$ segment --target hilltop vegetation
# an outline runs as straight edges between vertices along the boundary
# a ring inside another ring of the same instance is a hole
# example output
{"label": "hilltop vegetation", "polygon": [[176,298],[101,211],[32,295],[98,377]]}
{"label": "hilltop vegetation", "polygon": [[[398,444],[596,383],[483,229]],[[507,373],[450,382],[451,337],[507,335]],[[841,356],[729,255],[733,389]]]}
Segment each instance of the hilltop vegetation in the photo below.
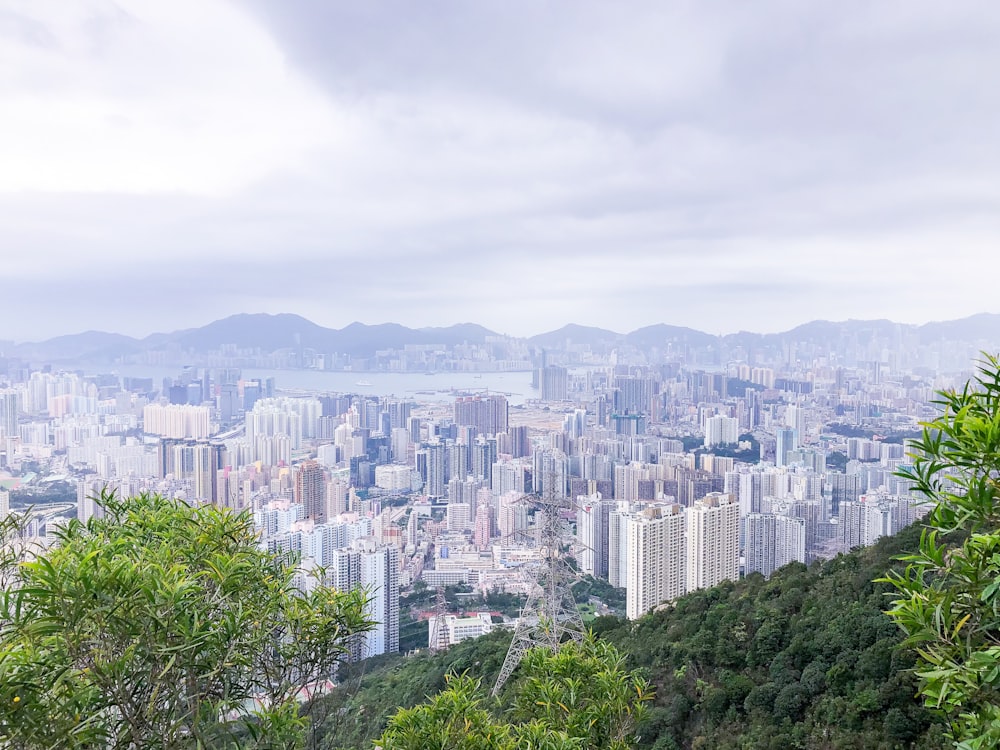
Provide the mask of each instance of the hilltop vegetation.
{"label": "hilltop vegetation", "polygon": [[[919,703],[911,653],[898,648],[903,636],[886,614],[888,585],[872,582],[894,565],[893,556],[916,547],[920,530],[913,528],[869,548],[810,566],[790,565],[767,581],[757,576],[685,596],[674,605],[633,623],[613,617],[597,618],[593,630],[627,656],[627,667],[641,669],[656,690],[646,723],[639,728],[639,747],[656,749],[815,748],[944,748],[943,726]],[[490,685],[501,667],[510,634],[496,633],[460,644],[443,654],[385,658],[378,662],[354,666],[343,687],[331,697],[324,746],[330,748],[369,748],[398,706],[411,706],[444,688],[447,671],[466,672]]]}

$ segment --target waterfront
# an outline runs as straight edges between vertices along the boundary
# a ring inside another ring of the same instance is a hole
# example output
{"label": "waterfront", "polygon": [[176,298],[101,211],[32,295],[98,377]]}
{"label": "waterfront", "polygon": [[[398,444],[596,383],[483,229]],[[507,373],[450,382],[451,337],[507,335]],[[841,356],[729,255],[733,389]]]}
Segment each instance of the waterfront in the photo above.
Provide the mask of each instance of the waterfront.
{"label": "waterfront", "polygon": [[[244,380],[274,378],[276,390],[305,391],[317,393],[350,393],[409,398],[420,401],[449,401],[464,393],[503,393],[512,405],[523,404],[526,400],[538,398],[538,390],[531,388],[531,372],[462,372],[406,373],[296,370],[243,369],[241,373]],[[169,367],[142,365],[121,365],[114,368],[99,370],[125,377],[141,377],[154,378],[154,387],[159,388],[164,378],[177,378],[183,366]]]}

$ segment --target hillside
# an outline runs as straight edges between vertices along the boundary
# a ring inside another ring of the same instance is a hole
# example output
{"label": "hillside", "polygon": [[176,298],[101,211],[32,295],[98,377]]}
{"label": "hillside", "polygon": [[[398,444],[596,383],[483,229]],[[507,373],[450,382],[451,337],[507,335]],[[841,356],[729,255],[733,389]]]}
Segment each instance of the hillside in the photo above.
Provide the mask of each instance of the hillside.
{"label": "hillside", "polygon": [[[641,748],[761,749],[812,748],[943,748],[940,727],[914,697],[917,686],[908,671],[913,659],[897,647],[902,637],[883,612],[886,588],[871,581],[892,565],[893,556],[916,545],[919,529],[910,529],[873,547],[810,566],[791,565],[767,581],[759,576],[688,595],[672,606],[633,623],[613,618],[600,618],[594,630],[629,654],[631,666],[644,669],[657,689],[650,720],[641,730]],[[442,688],[446,671],[468,671],[490,686],[503,662],[510,636],[500,633],[461,644],[438,656],[390,657],[353,667],[342,689],[328,699],[325,747],[368,748],[398,705],[411,705]]]}

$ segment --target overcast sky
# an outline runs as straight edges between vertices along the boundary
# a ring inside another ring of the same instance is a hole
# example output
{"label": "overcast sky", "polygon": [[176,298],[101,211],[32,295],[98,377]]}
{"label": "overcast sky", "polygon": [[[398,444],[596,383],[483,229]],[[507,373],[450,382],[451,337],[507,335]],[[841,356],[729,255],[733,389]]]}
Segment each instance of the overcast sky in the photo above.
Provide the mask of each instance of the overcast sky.
{"label": "overcast sky", "polygon": [[236,312],[295,312],[326,326],[394,321],[414,326],[477,322],[507,334],[530,335],[574,322],[625,331],[660,321],[716,332],[782,330],[812,319],[885,318],[914,323],[1000,310],[1000,3],[929,0],[657,2],[574,0],[280,0],[0,0],[0,338],[26,340],[94,328],[136,335],[203,324]]}

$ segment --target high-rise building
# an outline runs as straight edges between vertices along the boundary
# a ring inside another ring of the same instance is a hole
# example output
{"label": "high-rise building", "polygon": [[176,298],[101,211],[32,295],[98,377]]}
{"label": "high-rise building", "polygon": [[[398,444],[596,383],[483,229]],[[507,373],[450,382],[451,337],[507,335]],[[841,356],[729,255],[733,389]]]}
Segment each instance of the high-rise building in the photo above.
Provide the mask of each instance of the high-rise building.
{"label": "high-rise building", "polygon": [[695,502],[687,511],[687,591],[714,586],[725,580],[737,580],[739,573],[739,504],[732,495],[721,493],[712,493]]}
{"label": "high-rise building", "polygon": [[798,439],[796,431],[792,428],[779,428],[776,432],[776,454],[775,465],[779,467],[787,466],[788,461],[788,454],[798,448]]}
{"label": "high-rise building", "polygon": [[143,409],[143,427],[145,434],[174,439],[196,439],[209,437],[210,431],[210,409],[206,406],[167,404],[147,404]]}
{"label": "high-rise building", "polygon": [[446,453],[444,444],[436,442],[428,444],[425,448],[426,458],[426,482],[424,490],[427,495],[434,497],[444,497],[446,493]]}
{"label": "high-rise building", "polygon": [[555,450],[540,450],[535,452],[533,456],[532,487],[533,492],[541,497],[548,499],[566,497],[566,479],[568,471],[568,460],[563,452]]}
{"label": "high-rise building", "polygon": [[655,504],[630,517],[627,524],[626,609],[628,619],[635,619],[664,602],[671,601],[686,592],[686,576],[685,559],[687,552],[685,541],[685,511],[681,506],[674,504]]}
{"label": "high-rise building", "polygon": [[19,392],[13,389],[0,389],[0,437],[13,438],[18,437],[18,418],[21,400]]}
{"label": "high-rise building", "polygon": [[328,518],[327,495],[326,491],[327,481],[322,465],[312,460],[307,460],[298,466],[298,470],[295,476],[295,501],[303,506],[305,517],[311,519],[317,523],[325,523]]}
{"label": "high-rise building", "polygon": [[527,425],[509,426],[507,433],[509,440],[509,454],[515,458],[524,457],[529,456],[531,449]]}
{"label": "high-rise building", "polygon": [[399,581],[400,565],[398,548],[392,545],[377,546],[372,538],[355,543],[360,547],[360,585],[369,591],[369,599],[366,605],[366,613],[377,625],[365,635],[365,645],[362,653],[365,658],[399,651]]}
{"label": "high-rise building", "polygon": [[554,365],[547,365],[539,371],[539,385],[541,400],[546,401],[565,401],[568,396],[568,374],[566,368]]}
{"label": "high-rise building", "polygon": [[480,491],[476,511],[474,529],[474,543],[478,550],[487,550],[491,544],[494,533],[493,514],[489,500],[491,492],[485,489]]}
{"label": "high-rise building", "polygon": [[466,502],[449,502],[446,508],[446,522],[448,531],[459,532],[463,532],[468,531],[471,527],[472,506]]}
{"label": "high-rise building", "polygon": [[474,426],[479,435],[493,435],[508,430],[508,403],[506,397],[500,393],[491,395],[460,397],[456,399],[454,407],[454,424],[462,426]]}
{"label": "high-rise building", "polygon": [[737,443],[739,439],[739,419],[718,415],[708,417],[705,423],[705,432],[704,443],[705,447],[712,447],[717,445],[732,444]]}
{"label": "high-rise building", "polygon": [[180,481],[190,481],[193,495],[190,499],[225,505],[228,498],[220,497],[219,473],[224,467],[225,445],[201,441],[162,438],[158,445],[158,473],[161,478],[171,477]]}
{"label": "high-rise building", "polygon": [[578,513],[577,518],[577,537],[581,547],[579,558],[581,571],[597,578],[608,579],[608,557],[609,525],[610,515],[616,506],[616,502],[603,500],[599,492],[591,496],[577,498]]}
{"label": "high-rise building", "polygon": [[355,588],[365,588],[369,597],[364,612],[375,624],[372,630],[359,636],[351,648],[352,659],[366,658],[386,653],[396,653],[399,649],[399,579],[400,561],[398,548],[391,545],[379,545],[373,537],[364,537],[350,542],[350,548],[331,549],[325,565],[327,583],[337,590],[349,591]]}
{"label": "high-rise building", "polygon": [[628,523],[631,516],[626,503],[615,503],[618,507],[609,514],[608,555],[608,580],[611,585],[618,588],[624,588],[626,583],[628,560]]}
{"label": "high-rise building", "polygon": [[774,514],[751,513],[744,518],[745,558],[745,575],[757,572],[768,578],[775,571],[794,561],[806,562],[806,519]]}

